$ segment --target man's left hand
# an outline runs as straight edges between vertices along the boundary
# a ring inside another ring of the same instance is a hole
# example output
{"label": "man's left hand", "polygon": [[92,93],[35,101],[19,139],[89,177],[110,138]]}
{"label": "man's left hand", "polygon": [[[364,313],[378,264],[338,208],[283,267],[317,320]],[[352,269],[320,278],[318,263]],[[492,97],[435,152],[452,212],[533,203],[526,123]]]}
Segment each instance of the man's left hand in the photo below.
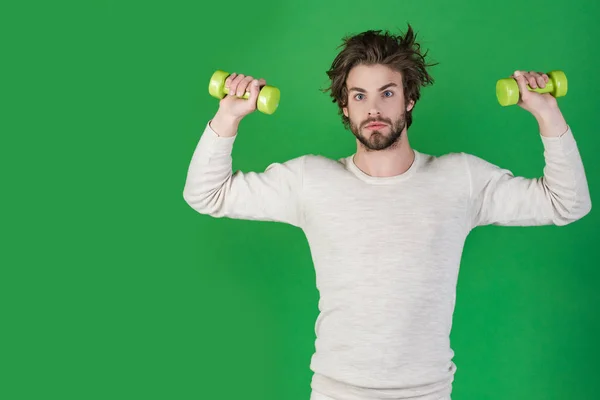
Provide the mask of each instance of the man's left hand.
{"label": "man's left hand", "polygon": [[517,81],[520,92],[520,98],[517,104],[524,109],[535,115],[542,115],[548,113],[557,108],[557,99],[549,93],[542,94],[528,90],[527,85],[534,89],[537,88],[544,88],[549,80],[548,74],[532,71],[523,71],[517,70],[511,77]]}
{"label": "man's left hand", "polygon": [[532,88],[544,88],[549,80],[548,75],[544,73],[531,71],[529,72],[517,70],[511,77],[517,81],[520,92],[520,98],[517,104],[522,108],[530,112],[535,117],[538,122],[540,129],[542,135],[552,137],[561,136],[566,130],[568,126],[558,106],[556,98],[549,93],[539,93],[531,91],[527,88],[527,84]]}

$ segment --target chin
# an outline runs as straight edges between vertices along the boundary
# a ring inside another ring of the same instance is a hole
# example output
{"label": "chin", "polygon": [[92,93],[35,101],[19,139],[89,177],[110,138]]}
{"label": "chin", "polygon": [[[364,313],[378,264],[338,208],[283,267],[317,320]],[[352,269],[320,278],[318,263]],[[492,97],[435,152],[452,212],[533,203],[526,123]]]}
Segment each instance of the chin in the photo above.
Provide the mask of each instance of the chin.
{"label": "chin", "polygon": [[384,137],[389,137],[389,133],[387,133],[381,130],[371,131],[367,130],[367,131],[363,133],[363,137],[370,138],[371,138],[376,135],[378,135]]}

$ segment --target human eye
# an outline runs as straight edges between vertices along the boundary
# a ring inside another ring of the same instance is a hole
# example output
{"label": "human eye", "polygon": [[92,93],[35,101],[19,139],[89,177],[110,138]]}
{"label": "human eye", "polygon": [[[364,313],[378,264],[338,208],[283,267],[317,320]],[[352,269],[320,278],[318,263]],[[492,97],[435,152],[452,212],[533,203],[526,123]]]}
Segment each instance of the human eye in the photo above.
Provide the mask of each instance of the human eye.
{"label": "human eye", "polygon": [[356,100],[361,100],[364,95],[360,93],[359,93],[355,95],[354,98]]}
{"label": "human eye", "polygon": [[384,96],[387,97],[391,97],[393,94],[393,92],[389,90],[387,90],[384,92]]}

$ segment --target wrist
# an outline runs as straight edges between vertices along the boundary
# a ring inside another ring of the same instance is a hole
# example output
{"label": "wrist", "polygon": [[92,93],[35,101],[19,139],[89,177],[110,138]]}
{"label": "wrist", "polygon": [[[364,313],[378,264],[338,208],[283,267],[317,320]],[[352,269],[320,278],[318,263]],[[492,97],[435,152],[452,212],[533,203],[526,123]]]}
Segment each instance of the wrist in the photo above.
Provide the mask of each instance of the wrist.
{"label": "wrist", "polygon": [[558,107],[552,107],[533,113],[533,114],[537,121],[539,126],[540,132],[543,136],[552,137],[558,137],[565,133],[568,127],[565,119]]}
{"label": "wrist", "polygon": [[532,115],[539,121],[545,121],[554,119],[558,119],[561,114],[560,110],[558,105],[547,105],[540,109],[534,110],[531,111]]}
{"label": "wrist", "polygon": [[221,137],[230,137],[234,136],[237,132],[239,125],[241,121],[241,118],[224,113],[221,111],[217,111],[210,123],[211,128]]}

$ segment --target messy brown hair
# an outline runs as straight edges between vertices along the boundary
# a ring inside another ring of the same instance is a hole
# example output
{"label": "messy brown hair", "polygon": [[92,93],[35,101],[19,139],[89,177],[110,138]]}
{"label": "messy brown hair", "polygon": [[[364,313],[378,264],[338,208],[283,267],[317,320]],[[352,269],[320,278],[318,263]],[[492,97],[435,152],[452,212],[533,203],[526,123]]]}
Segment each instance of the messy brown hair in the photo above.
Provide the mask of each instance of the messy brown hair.
{"label": "messy brown hair", "polygon": [[[416,103],[420,97],[420,87],[433,84],[434,80],[426,69],[431,66],[437,65],[437,63],[427,63],[425,59],[427,52],[422,53],[420,44],[416,42],[416,34],[409,23],[405,35],[393,35],[389,31],[375,30],[369,30],[353,36],[346,36],[342,39],[342,43],[338,48],[344,48],[335,58],[330,69],[326,72],[332,82],[323,92],[331,91],[330,95],[335,103],[337,102],[344,127],[349,128],[349,119],[343,113],[343,108],[347,106],[348,94],[346,82],[350,70],[357,65],[369,65],[380,64],[388,66],[402,74],[404,95],[406,105],[412,100]],[[406,112],[406,123],[407,129],[412,124],[412,108]]]}

